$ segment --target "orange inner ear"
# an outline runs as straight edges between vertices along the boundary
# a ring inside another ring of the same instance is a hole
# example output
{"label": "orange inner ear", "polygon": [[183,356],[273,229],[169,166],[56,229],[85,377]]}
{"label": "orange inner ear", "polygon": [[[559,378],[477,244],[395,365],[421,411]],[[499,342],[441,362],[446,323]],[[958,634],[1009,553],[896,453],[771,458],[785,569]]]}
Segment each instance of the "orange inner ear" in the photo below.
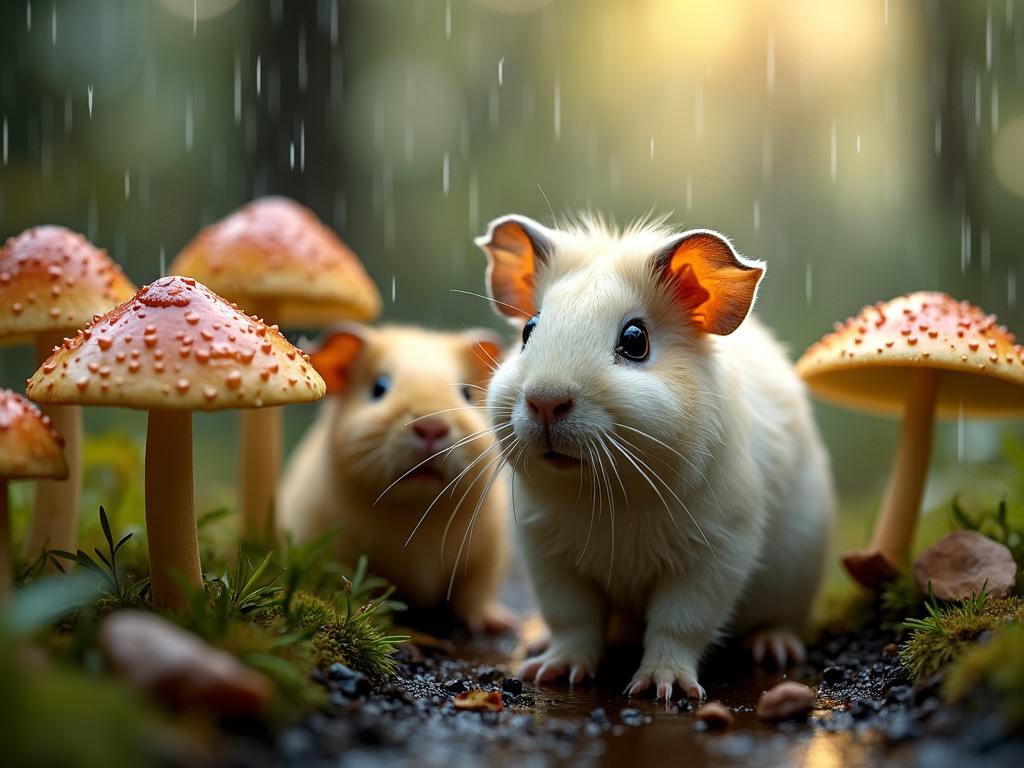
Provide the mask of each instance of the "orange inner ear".
{"label": "orange inner ear", "polygon": [[688,237],[680,243],[668,263],[666,270],[672,277],[677,298],[688,311],[692,322],[702,331],[718,335],[727,335],[735,330],[747,315],[753,303],[758,283],[763,273],[763,268],[741,262],[727,242],[709,234],[701,233]]}
{"label": "orange inner ear", "polygon": [[325,381],[327,394],[339,394],[345,391],[350,383],[352,364],[362,347],[364,342],[359,337],[345,333],[339,333],[330,337],[320,349],[309,353],[310,362]]}
{"label": "orange inner ear", "polygon": [[520,223],[513,221],[507,221],[494,228],[490,241],[484,246],[491,259],[487,277],[492,297],[499,303],[495,306],[499,312],[514,318],[529,317],[536,313],[533,297],[534,291],[535,259],[533,244]]}

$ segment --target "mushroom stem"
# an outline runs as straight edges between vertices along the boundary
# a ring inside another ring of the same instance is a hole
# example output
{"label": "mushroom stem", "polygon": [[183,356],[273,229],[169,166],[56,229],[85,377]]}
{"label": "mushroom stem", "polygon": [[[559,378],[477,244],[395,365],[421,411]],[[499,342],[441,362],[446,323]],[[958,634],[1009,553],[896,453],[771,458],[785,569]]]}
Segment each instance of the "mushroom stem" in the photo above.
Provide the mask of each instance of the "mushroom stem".
{"label": "mushroom stem", "polygon": [[0,605],[5,605],[13,589],[13,567],[12,546],[9,515],[8,482],[6,478],[0,476]]}
{"label": "mushroom stem", "polygon": [[[22,547],[22,554],[29,559],[34,559],[45,549],[61,549],[75,552],[82,470],[81,461],[82,431],[82,416],[80,406],[70,405],[42,404],[39,409],[51,419],[52,426],[64,439],[64,451],[70,473],[64,480],[42,479],[38,481],[33,515],[29,530]],[[41,365],[51,354],[53,347],[61,343],[62,335],[39,335],[36,341],[37,364]],[[49,571],[56,570],[56,564],[48,559],[45,568]]]}
{"label": "mushroom stem", "polygon": [[856,550],[844,554],[843,561],[847,569],[859,583],[876,590],[882,582],[895,578],[903,568],[909,551],[917,521],[930,456],[936,399],[940,372],[934,369],[918,368],[910,371],[910,379],[899,440],[883,502],[877,517],[870,547],[866,550]]}
{"label": "mushroom stem", "polygon": [[244,534],[250,540],[270,544],[276,536],[275,505],[275,492],[281,469],[281,456],[283,415],[281,407],[246,408],[240,415],[240,505],[242,513]]}
{"label": "mushroom stem", "polygon": [[187,609],[187,599],[172,574],[179,573],[188,585],[199,586],[202,582],[197,529],[194,507],[191,410],[149,410],[145,462],[145,508],[153,600],[156,607],[176,611]]}

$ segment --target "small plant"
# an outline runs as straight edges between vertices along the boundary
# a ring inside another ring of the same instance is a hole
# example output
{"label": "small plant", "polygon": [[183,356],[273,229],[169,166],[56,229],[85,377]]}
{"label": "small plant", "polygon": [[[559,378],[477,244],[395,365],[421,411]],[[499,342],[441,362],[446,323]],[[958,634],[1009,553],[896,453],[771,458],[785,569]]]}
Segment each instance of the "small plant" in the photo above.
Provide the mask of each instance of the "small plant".
{"label": "small plant", "polygon": [[106,541],[108,554],[106,555],[97,548],[93,550],[97,559],[80,549],[75,553],[62,550],[50,550],[49,554],[62,572],[65,570],[57,558],[62,558],[91,573],[97,577],[97,582],[102,593],[124,606],[137,606],[146,602],[149,585],[148,578],[130,584],[118,564],[117,556],[122,547],[132,538],[132,533],[126,534],[115,543],[104,506],[99,506],[100,524]]}
{"label": "small plant", "polygon": [[960,657],[974,645],[980,635],[999,629],[1009,621],[1024,622],[1024,601],[1017,597],[991,598],[986,596],[984,588],[977,594],[957,603],[942,606],[934,596],[929,583],[929,599],[924,603],[928,616],[921,618],[909,618],[903,623],[912,632],[900,652],[901,661],[913,678],[920,680],[930,676]]}

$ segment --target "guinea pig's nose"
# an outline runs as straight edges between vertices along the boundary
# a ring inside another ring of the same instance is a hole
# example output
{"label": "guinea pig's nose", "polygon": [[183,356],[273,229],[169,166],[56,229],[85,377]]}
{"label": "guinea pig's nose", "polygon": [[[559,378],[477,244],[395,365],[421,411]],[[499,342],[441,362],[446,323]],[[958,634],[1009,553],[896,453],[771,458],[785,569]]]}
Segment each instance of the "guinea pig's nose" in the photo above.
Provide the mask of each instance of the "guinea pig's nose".
{"label": "guinea pig's nose", "polygon": [[574,401],[572,397],[564,396],[545,397],[533,396],[527,396],[526,403],[529,411],[546,426],[568,415],[574,406]]}
{"label": "guinea pig's nose", "polygon": [[414,422],[412,426],[414,433],[424,442],[428,449],[433,449],[433,447],[447,436],[450,430],[449,425],[440,419],[432,418],[424,418]]}

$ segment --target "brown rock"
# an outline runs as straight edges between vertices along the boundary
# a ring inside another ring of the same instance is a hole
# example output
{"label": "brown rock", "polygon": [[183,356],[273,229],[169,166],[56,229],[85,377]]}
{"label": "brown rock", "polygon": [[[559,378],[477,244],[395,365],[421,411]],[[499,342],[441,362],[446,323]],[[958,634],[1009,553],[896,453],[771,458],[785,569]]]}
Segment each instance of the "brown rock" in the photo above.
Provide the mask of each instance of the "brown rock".
{"label": "brown rock", "polygon": [[983,587],[987,596],[1000,597],[1009,595],[1015,587],[1017,567],[1010,550],[1005,546],[975,531],[957,530],[948,534],[932,546],[922,551],[914,562],[914,571],[918,585],[923,594],[928,594],[928,584],[930,580],[935,597],[947,601],[958,601],[980,593]]}
{"label": "brown rock", "polygon": [[705,724],[708,729],[721,729],[728,728],[732,724],[734,717],[733,712],[719,701],[709,701],[700,707],[696,713],[697,720]]}
{"label": "brown rock", "polygon": [[757,717],[765,722],[776,723],[793,719],[804,719],[811,711],[815,702],[815,692],[807,686],[793,681],[786,681],[776,685],[763,693],[759,699],[756,709]]}
{"label": "brown rock", "polygon": [[219,717],[252,715],[261,711],[269,701],[273,688],[272,683],[262,674],[246,666],[234,656],[208,644],[200,638],[155,615],[138,611],[118,611],[104,622],[98,637],[98,644],[108,666],[134,686],[176,710],[203,709]]}

